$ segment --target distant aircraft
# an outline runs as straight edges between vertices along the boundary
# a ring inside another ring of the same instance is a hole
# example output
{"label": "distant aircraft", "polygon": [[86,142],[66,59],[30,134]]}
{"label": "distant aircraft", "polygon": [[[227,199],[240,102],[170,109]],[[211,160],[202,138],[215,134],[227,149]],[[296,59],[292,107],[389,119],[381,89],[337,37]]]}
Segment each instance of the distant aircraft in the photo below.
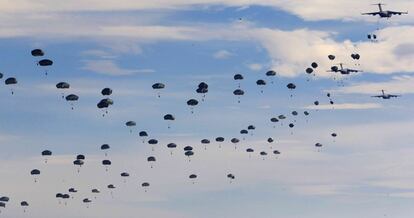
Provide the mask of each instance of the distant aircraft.
{"label": "distant aircraft", "polygon": [[395,95],[389,94],[385,94],[384,90],[380,90],[382,91],[382,95],[371,96],[371,97],[375,97],[385,99],[389,99],[395,97],[395,98],[398,97],[402,96],[400,95]]}
{"label": "distant aircraft", "polygon": [[332,69],[326,72],[339,72],[343,75],[349,75],[350,73],[363,72],[360,70],[347,68],[343,68],[343,63],[339,63],[340,68],[336,67],[338,66],[333,66],[330,68]]}
{"label": "distant aircraft", "polygon": [[378,5],[379,9],[379,11],[378,12],[362,13],[362,15],[370,15],[374,16],[379,15],[381,19],[382,18],[387,18],[387,19],[392,17],[392,15],[397,15],[408,14],[408,12],[391,11],[386,10],[384,11],[381,6],[386,4],[379,3],[377,4],[372,4],[374,5]]}

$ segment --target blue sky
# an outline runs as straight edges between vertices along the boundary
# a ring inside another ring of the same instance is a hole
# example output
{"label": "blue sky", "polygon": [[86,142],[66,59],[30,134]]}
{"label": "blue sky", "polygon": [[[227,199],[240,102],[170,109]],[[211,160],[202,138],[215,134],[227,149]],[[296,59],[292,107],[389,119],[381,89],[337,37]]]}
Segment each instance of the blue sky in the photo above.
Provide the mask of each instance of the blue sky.
{"label": "blue sky", "polygon": [[[56,5],[50,0],[34,3],[28,0],[1,3],[0,50],[2,81],[0,96],[3,102],[0,108],[0,196],[8,196],[12,199],[2,211],[0,217],[133,217],[141,216],[162,217],[316,217],[407,217],[414,212],[411,206],[414,197],[412,149],[413,68],[414,46],[412,39],[414,32],[411,14],[377,22],[377,18],[360,16],[361,12],[377,9],[368,2],[338,0],[334,2],[320,0],[300,1],[258,0],[253,4],[240,0],[163,1],[159,4],[149,1],[74,1]],[[114,104],[104,118],[96,105],[102,97],[99,91],[106,87],[112,88]],[[359,68],[365,72],[340,78],[327,72],[331,65],[342,61],[348,68]],[[29,51],[40,47],[54,63],[45,77],[45,69],[39,67]],[[195,91],[200,82],[209,83],[209,90],[204,101],[194,108],[194,115],[186,104],[187,99],[202,99]],[[80,97],[73,110],[54,85],[61,81],[69,82],[72,87],[63,94],[76,94]],[[63,206],[53,196],[58,192],[66,192],[72,186],[80,191]],[[232,77],[235,73],[243,74],[242,88],[246,93],[238,102],[232,93],[238,84]],[[408,0],[386,2],[389,9],[408,11],[414,7]],[[137,136],[142,129],[159,142],[153,150]],[[402,98],[387,100],[374,99],[369,96],[379,94],[382,88],[389,93],[401,94]],[[72,163],[77,154],[86,154],[86,163],[79,174]],[[192,145],[196,152],[190,163],[183,153],[183,146]],[[243,141],[239,131],[255,124],[256,130]],[[13,87],[14,95],[3,81],[9,77],[16,77],[19,83]],[[314,76],[307,76],[304,71],[313,62],[320,64]],[[273,128],[270,118],[285,114],[287,119]],[[34,183],[29,171],[35,168],[42,170],[38,183]],[[150,86],[160,81],[167,86],[160,92],[161,98]],[[40,154],[45,149],[53,150],[53,155],[46,164]],[[98,149],[104,142],[111,146],[108,158]],[[366,35],[374,32],[380,37],[377,43],[367,42]],[[101,164],[102,159],[111,159],[113,163],[107,173]],[[169,113],[175,116],[170,129],[163,116]],[[18,205],[25,199],[31,204],[26,213]],[[152,155],[158,158],[153,168],[147,163],[146,158]],[[131,133],[124,123],[129,120],[137,121]],[[270,68],[278,73],[272,80],[264,75]],[[220,149],[214,138],[218,136],[227,138]],[[178,144],[172,156],[166,145],[171,142]],[[360,53],[361,59],[358,63],[350,58],[350,53]],[[110,182],[116,186],[112,198],[106,187]],[[241,139],[236,150],[229,140],[234,137]],[[126,171],[132,174],[125,183],[119,174]],[[87,197],[93,201],[88,209],[80,201]],[[199,176],[193,185],[187,177],[194,172]],[[267,85],[261,89],[255,82],[259,79],[267,80]],[[152,184],[146,193],[140,185],[143,181]],[[89,191],[98,187],[102,192],[95,198]],[[226,177],[229,172],[235,174],[236,178],[231,184]],[[206,151],[200,139],[211,139]],[[298,86],[291,92],[285,86],[292,82]],[[255,150],[251,157],[244,151],[249,146]],[[330,105],[326,92],[331,93],[335,106]],[[271,149],[266,140],[269,136],[275,139]],[[328,61],[328,54],[336,54],[336,61]],[[318,142],[324,144],[320,152],[313,145]],[[276,158],[271,152],[276,149],[283,153]],[[263,160],[259,155],[260,150],[269,153]],[[299,111],[297,118],[291,115],[291,111]],[[302,114],[305,110],[311,112],[307,118]],[[292,130],[287,127],[291,122],[296,124]],[[343,80],[343,87],[333,78]],[[317,108],[313,104],[315,100],[321,102]],[[334,139],[330,135],[334,132],[339,135]]]}

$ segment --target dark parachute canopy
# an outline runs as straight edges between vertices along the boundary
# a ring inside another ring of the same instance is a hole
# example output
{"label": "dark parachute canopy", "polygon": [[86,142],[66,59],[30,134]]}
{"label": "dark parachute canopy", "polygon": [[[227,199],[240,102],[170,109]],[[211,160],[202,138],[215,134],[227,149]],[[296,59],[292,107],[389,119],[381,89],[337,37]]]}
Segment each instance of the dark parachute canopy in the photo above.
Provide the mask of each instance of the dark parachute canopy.
{"label": "dark parachute canopy", "polygon": [[244,91],[240,89],[237,89],[233,91],[233,94],[238,97],[238,103],[240,103],[240,96],[243,96],[244,95]]}
{"label": "dark parachute canopy", "polygon": [[10,85],[17,84],[17,79],[13,77],[10,77],[6,79],[5,82],[6,85]]}
{"label": "dark parachute canopy", "polygon": [[11,199],[10,198],[6,196],[2,196],[1,198],[0,196],[0,202],[7,202]]}
{"label": "dark parachute canopy", "polygon": [[[266,81],[261,79],[260,79],[256,81],[256,83],[258,86],[262,86],[266,85]],[[261,90],[261,93],[263,93],[263,89],[261,88],[260,92]]]}
{"label": "dark parachute canopy", "polygon": [[194,113],[194,107],[198,105],[198,101],[195,99],[191,99],[186,102],[189,107],[190,105],[191,113]]}
{"label": "dark parachute canopy", "polygon": [[270,70],[266,72],[266,76],[276,76],[276,72],[272,70]]}
{"label": "dark parachute canopy", "polygon": [[72,111],[74,109],[73,102],[78,101],[79,97],[76,95],[74,94],[70,94],[65,97],[66,101],[70,102],[71,106]]}
{"label": "dark parachute canopy", "polygon": [[31,55],[35,57],[43,56],[44,54],[44,52],[40,49],[34,49],[31,51]]}
{"label": "dark parachute canopy", "polygon": [[103,160],[102,163],[102,165],[106,166],[111,165],[111,161],[109,160]]}
{"label": "dark parachute canopy", "polygon": [[80,98],[78,96],[74,94],[69,94],[71,95],[67,95],[66,98],[67,101],[76,101]]}
{"label": "dark parachute canopy", "polygon": [[111,88],[105,88],[101,90],[101,94],[105,96],[107,96],[111,95],[113,91],[112,90]]}
{"label": "dark parachute canopy", "polygon": [[173,143],[168,143],[167,146],[170,150],[171,149],[170,153],[172,156],[173,152],[173,149],[177,147],[177,144]]}
{"label": "dark parachute canopy", "polygon": [[198,105],[198,101],[195,99],[191,99],[187,101],[187,105],[191,106],[195,106]]}
{"label": "dark parachute canopy", "polygon": [[282,154],[281,153],[281,152],[277,150],[275,150],[272,152],[276,155]]}
{"label": "dark parachute canopy", "polygon": [[330,60],[334,60],[335,58],[335,56],[333,55],[328,55],[328,59]]}
{"label": "dark parachute canopy", "polygon": [[152,88],[155,89],[164,89],[165,87],[166,86],[162,83],[156,83],[152,85]]}
{"label": "dark parachute canopy", "polygon": [[275,75],[276,77],[276,72],[272,70],[270,70],[266,72],[266,76],[271,77],[271,83],[273,84],[274,83],[273,78]]}
{"label": "dark parachute canopy", "polygon": [[171,120],[171,121],[175,120],[175,117],[171,114],[167,114],[164,116],[164,120]]}
{"label": "dark parachute canopy", "polygon": [[110,149],[110,146],[107,144],[102,144],[100,148],[101,150],[105,150]]}
{"label": "dark parachute canopy", "polygon": [[158,144],[158,140],[154,139],[150,139],[149,141],[148,139],[148,144],[149,144],[153,145]]}
{"label": "dark parachute canopy", "polygon": [[360,55],[356,53],[357,54],[351,54],[351,58],[355,60],[359,60],[360,59]]}
{"label": "dark parachute canopy", "polygon": [[239,96],[244,95],[244,91],[240,89],[237,89],[233,91],[233,94],[237,96]]}
{"label": "dark parachute canopy", "polygon": [[71,88],[70,87],[70,84],[65,82],[60,82],[56,84],[56,88],[59,89],[61,89],[62,90],[62,99],[64,98],[65,94],[63,91],[63,90],[67,89]]}
{"label": "dark parachute canopy", "polygon": [[134,121],[128,121],[124,124],[129,127],[136,126],[136,122]]}
{"label": "dark parachute canopy", "polygon": [[216,142],[224,142],[225,138],[223,137],[216,137],[215,141],[216,139]]}
{"label": "dark parachute canopy", "polygon": [[198,86],[198,88],[196,90],[197,93],[202,94],[203,94],[202,99],[203,102],[206,95],[207,92],[208,94],[208,84],[204,82],[201,82]]}
{"label": "dark parachute canopy", "polygon": [[142,143],[144,143],[146,138],[147,136],[148,138],[148,133],[145,131],[141,131],[140,130],[139,135],[142,139]]}
{"label": "dark parachute canopy", "polygon": [[240,74],[235,74],[233,78],[235,79],[233,80],[242,80],[245,78]]}
{"label": "dark parachute canopy", "polygon": [[287,84],[287,88],[290,89],[295,89],[296,87],[296,85],[292,83],[288,83],[290,84]]}
{"label": "dark parachute canopy", "polygon": [[49,150],[46,150],[42,151],[41,155],[44,156],[51,156],[52,154],[53,153]]}
{"label": "dark parachute canopy", "polygon": [[76,160],[85,160],[85,156],[81,154],[80,154],[76,156]]}
{"label": "dark parachute canopy", "polygon": [[317,69],[318,65],[316,62],[312,62],[314,63],[311,63],[311,67],[315,69],[316,67]]}
{"label": "dark parachute canopy", "polygon": [[36,169],[34,169],[29,173],[32,175],[40,175],[40,170]]}
{"label": "dark parachute canopy", "polygon": [[261,79],[260,79],[256,81],[256,84],[259,85],[266,85],[266,81],[265,81]]}
{"label": "dark parachute canopy", "polygon": [[[17,84],[17,79],[13,77],[10,77],[5,80],[5,85],[13,85]],[[11,87],[11,93],[13,96],[14,92],[13,89]]]}
{"label": "dark parachute canopy", "polygon": [[49,59],[43,59],[39,61],[38,64],[40,66],[49,66],[53,65],[53,61]]}
{"label": "dark parachute canopy", "polygon": [[70,84],[65,82],[60,82],[56,84],[56,88],[61,89],[69,89],[70,88]]}
{"label": "dark parachute canopy", "polygon": [[130,133],[132,133],[132,129],[135,125],[136,127],[136,122],[134,121],[128,121],[124,124],[128,127],[129,127],[130,131]]}
{"label": "dark parachute canopy", "polygon": [[312,68],[308,68],[304,71],[308,74],[312,74],[313,73],[313,69]]}
{"label": "dark parachute canopy", "polygon": [[[160,90],[165,88],[165,85],[162,83],[156,83],[152,85],[152,87],[155,91],[156,90]],[[160,94],[160,92],[158,91],[157,94],[159,98],[161,97]]]}

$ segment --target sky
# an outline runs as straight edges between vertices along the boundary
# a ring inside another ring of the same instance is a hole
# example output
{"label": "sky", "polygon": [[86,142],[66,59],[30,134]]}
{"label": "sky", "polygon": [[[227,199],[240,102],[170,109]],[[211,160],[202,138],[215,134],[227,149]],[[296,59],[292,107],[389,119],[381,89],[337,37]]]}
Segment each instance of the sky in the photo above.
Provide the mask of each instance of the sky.
{"label": "sky", "polygon": [[[54,0],[0,0],[0,71],[3,75],[0,87],[0,196],[11,197],[6,208],[0,208],[0,217],[68,218],[155,217],[186,218],[190,217],[245,218],[257,217],[308,218],[354,217],[373,218],[384,217],[403,218],[414,214],[413,136],[414,46],[412,39],[414,35],[413,3],[407,0],[384,1],[386,10],[409,11],[408,15],[382,19],[360,14],[378,10],[373,1],[339,0],[258,0],[254,1],[236,0],[104,0],[79,0],[58,2]],[[100,92],[105,87],[111,87],[114,103],[105,114],[95,106],[103,97]],[[49,67],[36,66],[38,58],[31,56],[30,51],[40,47],[54,63]],[[328,71],[331,66],[343,62],[344,67],[363,70],[343,77]],[[60,202],[54,197],[57,192],[67,193],[72,186],[78,190],[69,200]],[[232,77],[237,73],[244,75],[239,87],[245,91],[239,102],[233,92],[239,85]],[[200,82],[207,82],[209,90],[204,99],[194,91]],[[78,154],[86,155],[85,165],[78,172],[73,162]],[[382,91],[402,97],[388,100],[371,98]],[[80,99],[71,106],[61,95],[76,94]],[[183,153],[184,146],[193,146],[195,155],[189,160]],[[54,86],[61,81],[70,83],[71,88],[62,92]],[[313,75],[307,75],[305,71],[313,61],[319,64]],[[19,82],[15,85],[4,85],[4,79],[14,76]],[[47,149],[54,153],[46,163],[40,152]],[[35,183],[29,172],[37,168],[42,172]],[[288,118],[274,125],[269,120],[282,114]],[[257,128],[245,136],[239,133],[250,124]],[[165,83],[165,88],[157,92],[150,87],[157,82]],[[200,103],[192,109],[185,102],[193,97]],[[102,159],[110,159],[112,163],[107,172],[101,164]],[[149,136],[144,143],[137,134],[144,129]],[[170,123],[162,119],[165,114],[173,114],[176,119]],[[366,34],[377,34],[378,42],[370,42]],[[103,144],[109,144],[108,157],[99,148]],[[137,122],[134,128],[127,128],[124,123],[131,120]],[[148,156],[156,156],[156,162],[151,166],[147,161]],[[355,61],[349,56],[354,53],[360,54],[362,59]],[[256,85],[258,79],[267,80],[264,88]],[[152,146],[147,143],[147,139],[157,139],[159,144]],[[30,203],[25,212],[20,206],[22,200]],[[271,69],[278,74],[271,78],[264,74]],[[219,144],[213,140],[219,135],[227,140]],[[178,144],[176,149],[168,149],[166,145],[172,142]],[[296,90],[287,90],[287,83],[295,83]],[[212,141],[205,148],[201,143],[202,138]],[[81,202],[84,197],[93,200],[88,206]],[[231,137],[240,139],[236,146],[230,142]],[[109,183],[117,187],[111,192],[106,188]],[[121,172],[128,172],[130,177],[121,179]],[[227,177],[230,172],[236,176],[231,182]],[[193,181],[187,177],[196,173],[198,178]],[[143,182],[151,183],[149,188],[140,187]],[[249,157],[246,148],[253,148],[254,152]],[[90,193],[93,188],[99,189],[101,194]],[[262,151],[269,153],[264,158],[258,154]],[[328,59],[329,53],[337,57],[332,61]],[[266,141],[270,136],[275,140],[270,144]],[[329,104],[328,92],[335,105]],[[281,155],[274,155],[273,150],[281,151]],[[321,149],[315,147],[316,142],[323,145]],[[290,115],[295,110],[299,115]]]}

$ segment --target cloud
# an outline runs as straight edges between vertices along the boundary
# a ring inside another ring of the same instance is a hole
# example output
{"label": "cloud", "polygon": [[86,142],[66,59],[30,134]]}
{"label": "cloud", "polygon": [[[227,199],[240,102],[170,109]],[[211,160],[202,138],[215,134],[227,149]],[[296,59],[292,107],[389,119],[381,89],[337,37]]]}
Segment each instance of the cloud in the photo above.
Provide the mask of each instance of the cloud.
{"label": "cloud", "polygon": [[219,59],[226,59],[232,56],[233,54],[230,52],[226,50],[220,50],[216,52],[213,55],[214,58]]}
{"label": "cloud", "polygon": [[249,69],[253,70],[254,71],[259,71],[263,69],[263,65],[258,63],[251,63],[253,64],[248,64]]}
{"label": "cloud", "polygon": [[95,49],[93,50],[88,50],[81,52],[81,55],[84,56],[89,56],[96,57],[104,59],[113,59],[117,57],[117,56],[110,53],[106,51]]}
{"label": "cloud", "polygon": [[154,70],[150,69],[127,69],[119,67],[114,61],[110,60],[86,60],[85,63],[84,67],[81,69],[101,74],[115,76],[122,76],[135,74],[140,73],[150,73],[155,72]]}
{"label": "cloud", "polygon": [[317,105],[312,105],[304,107],[305,109],[309,109],[328,110],[334,110],[332,109],[339,110],[358,110],[375,109],[382,108],[382,105],[377,103],[343,103],[339,104],[333,104],[335,105],[328,104],[324,104],[316,106]]}
{"label": "cloud", "polygon": [[[293,0],[289,1],[283,0],[257,0],[253,2],[244,0],[163,0],[155,2],[150,0],[143,0],[139,1],[129,0],[123,0],[121,3],[113,0],[102,2],[95,0],[76,0],[60,4],[53,7],[49,6],[53,4],[53,0],[44,0],[40,2],[35,2],[28,0],[18,0],[16,1],[8,1],[1,4],[0,11],[4,13],[14,13],[18,14],[22,13],[35,12],[39,13],[44,12],[52,13],[63,12],[107,11],[142,10],[140,11],[151,10],[170,10],[174,11],[194,8],[202,6],[219,5],[227,7],[235,7],[244,9],[250,6],[261,6],[270,7],[288,12],[304,19],[313,21],[318,20],[336,19],[347,20],[370,20],[374,21],[377,20],[369,16],[361,16],[360,12],[375,11],[378,9],[366,2],[354,0],[338,0],[333,2],[324,0],[307,0],[309,1]],[[392,10],[414,11],[413,5],[404,0],[394,0],[391,8],[385,8]],[[410,14],[397,19],[401,21],[409,23],[413,16]]]}
{"label": "cloud", "polygon": [[348,86],[340,88],[336,90],[331,91],[335,92],[350,94],[380,94],[381,90],[385,90],[385,92],[393,94],[409,94],[414,93],[414,87],[413,89],[414,80],[414,76],[406,75],[401,76],[394,76],[390,81],[382,82],[365,82],[355,83]]}

